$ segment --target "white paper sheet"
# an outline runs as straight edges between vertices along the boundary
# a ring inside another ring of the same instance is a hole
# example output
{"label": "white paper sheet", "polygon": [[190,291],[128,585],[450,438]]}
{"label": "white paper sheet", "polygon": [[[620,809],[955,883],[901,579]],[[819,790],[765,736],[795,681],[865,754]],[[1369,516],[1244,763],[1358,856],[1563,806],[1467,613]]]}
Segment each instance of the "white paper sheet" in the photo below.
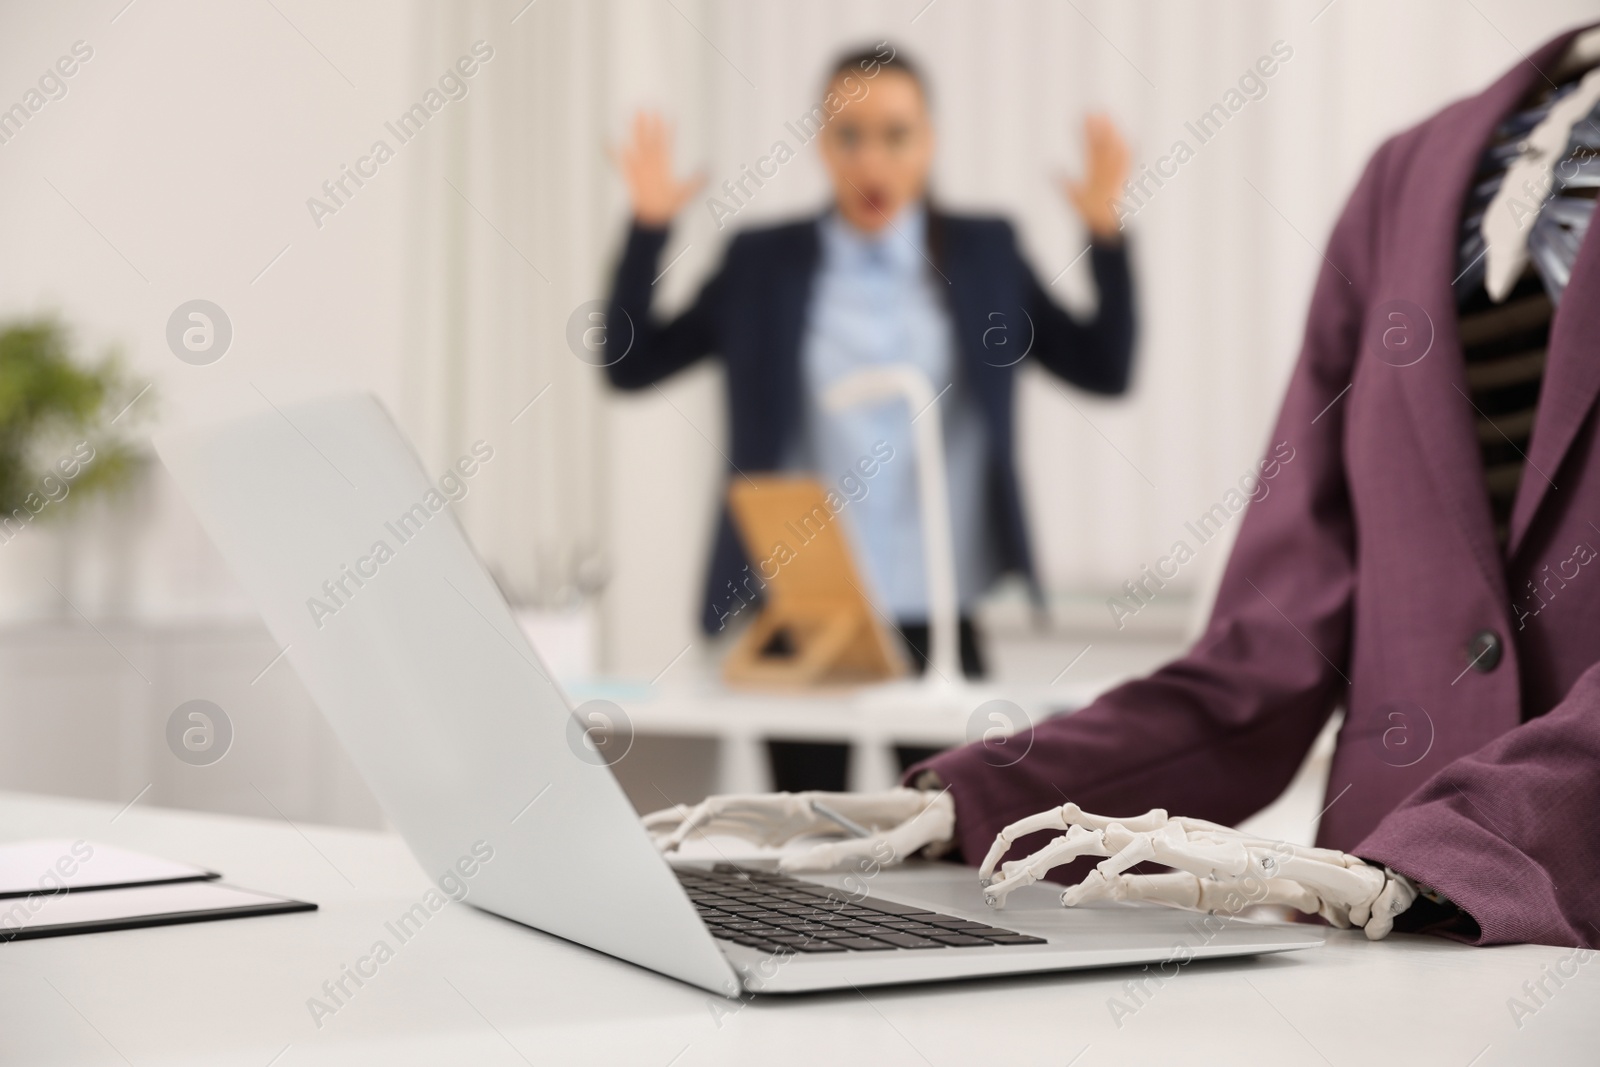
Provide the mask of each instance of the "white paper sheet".
{"label": "white paper sheet", "polygon": [[0,844],[0,897],[13,897],[34,893],[59,894],[62,889],[82,889],[103,886],[120,886],[201,878],[215,878],[216,874],[194,866],[82,840],[62,839],[58,840],[33,840]]}

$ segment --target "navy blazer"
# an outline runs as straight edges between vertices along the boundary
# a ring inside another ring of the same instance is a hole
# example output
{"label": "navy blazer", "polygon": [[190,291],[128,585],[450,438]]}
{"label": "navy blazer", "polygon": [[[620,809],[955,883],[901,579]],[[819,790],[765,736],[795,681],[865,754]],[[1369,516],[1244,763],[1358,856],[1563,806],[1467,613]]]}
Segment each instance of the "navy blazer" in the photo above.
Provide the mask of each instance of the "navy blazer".
{"label": "navy blazer", "polygon": [[[633,225],[616,271],[608,309],[604,356],[610,381],[625,391],[647,388],[713,352],[726,364],[732,464],[745,473],[780,470],[800,424],[802,395],[800,355],[811,289],[820,261],[818,217],[742,232],[733,237],[720,267],[688,309],[669,322],[654,318],[649,309],[667,229]],[[1012,226],[1003,219],[952,215],[930,210],[928,236],[930,260],[948,281],[948,304],[957,345],[958,387],[971,390],[983,415],[992,447],[987,492],[992,535],[1004,569],[1034,575],[1013,453],[1015,366],[1025,354],[1068,382],[1097,394],[1120,394],[1128,388],[1134,333],[1133,290],[1124,247],[1095,245],[1089,254],[1100,298],[1096,319],[1081,323],[1052,300],[1020,255]],[[761,583],[749,566],[724,504],[708,572],[703,627],[713,634]]]}

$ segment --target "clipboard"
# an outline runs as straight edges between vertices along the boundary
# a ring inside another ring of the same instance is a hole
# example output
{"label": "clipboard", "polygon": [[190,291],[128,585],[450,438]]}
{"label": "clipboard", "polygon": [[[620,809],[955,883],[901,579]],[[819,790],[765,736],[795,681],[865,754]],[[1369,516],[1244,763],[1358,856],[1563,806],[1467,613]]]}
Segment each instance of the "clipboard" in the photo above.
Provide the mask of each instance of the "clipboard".
{"label": "clipboard", "polygon": [[88,892],[69,891],[14,900],[0,912],[0,943],[11,941],[317,910],[317,905],[233,886],[214,880],[193,880],[116,888],[103,888]]}
{"label": "clipboard", "polygon": [[217,871],[83,840],[60,839],[11,842],[0,845],[0,942],[314,910],[315,904],[223,884]]}
{"label": "clipboard", "polygon": [[755,620],[740,636],[723,663],[724,679],[732,685],[790,688],[861,684],[894,678],[907,672],[904,659],[864,594],[847,539],[822,485],[815,478],[767,475],[738,480],[729,487],[729,510],[753,569],[763,583],[764,605]]}

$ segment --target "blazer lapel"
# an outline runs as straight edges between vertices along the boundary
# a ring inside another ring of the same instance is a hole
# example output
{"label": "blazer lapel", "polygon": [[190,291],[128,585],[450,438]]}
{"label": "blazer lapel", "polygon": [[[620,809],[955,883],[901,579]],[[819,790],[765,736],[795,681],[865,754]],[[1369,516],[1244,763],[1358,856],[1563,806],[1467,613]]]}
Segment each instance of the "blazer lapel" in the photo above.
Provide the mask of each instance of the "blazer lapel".
{"label": "blazer lapel", "polygon": [[1551,324],[1545,377],[1540,392],[1527,463],[1513,507],[1508,556],[1517,552],[1540,505],[1560,488],[1559,468],[1600,391],[1600,269],[1600,246],[1591,227],[1581,246],[1569,282]]}
{"label": "blazer lapel", "polygon": [[976,252],[962,228],[951,224],[949,218],[930,209],[930,254],[938,279],[942,280],[956,347],[955,356],[963,381],[977,393],[985,410],[991,412],[999,396],[1009,395],[1012,377],[1010,367],[997,367],[984,362],[983,329],[993,324],[986,319],[987,312],[1000,310],[1009,315],[1011,309],[992,292],[993,264]]}
{"label": "blazer lapel", "polygon": [[1433,348],[1419,363],[1396,369],[1426,463],[1492,588],[1505,597],[1504,561],[1496,541],[1475,427],[1476,414],[1466,385],[1456,303],[1451,284],[1456,274],[1457,235],[1464,202],[1482,152],[1496,126],[1543,77],[1541,73],[1563,54],[1571,33],[1542,46],[1528,61],[1520,63],[1477,97],[1458,106],[1434,123],[1415,157],[1425,163],[1412,167],[1401,190],[1403,237],[1393,242],[1398,263],[1393,275],[1406,288],[1371,294],[1370,301],[1379,307],[1388,296],[1413,299],[1431,321],[1434,332]]}
{"label": "blazer lapel", "polygon": [[804,383],[801,366],[801,349],[805,336],[810,302],[821,254],[818,227],[823,216],[819,215],[808,225],[797,232],[795,241],[777,265],[771,313],[766,320],[764,333],[773,358],[768,409],[777,414],[770,427],[772,454],[768,459],[774,470],[782,466],[784,445],[792,439],[802,412]]}

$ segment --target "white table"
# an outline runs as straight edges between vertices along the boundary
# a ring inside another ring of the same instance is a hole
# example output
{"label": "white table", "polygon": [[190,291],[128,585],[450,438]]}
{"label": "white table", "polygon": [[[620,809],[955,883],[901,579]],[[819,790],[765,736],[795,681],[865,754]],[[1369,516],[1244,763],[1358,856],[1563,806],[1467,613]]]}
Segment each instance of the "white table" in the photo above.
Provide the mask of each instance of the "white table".
{"label": "white table", "polygon": [[848,688],[786,691],[731,687],[721,681],[717,650],[701,649],[690,652],[652,683],[613,679],[567,685],[574,703],[603,698],[622,708],[637,736],[714,739],[719,745],[711,792],[763,792],[772,788],[764,742],[773,739],[840,742],[851,747],[849,788],[860,792],[891,788],[900,778],[894,750],[897,745],[942,748],[968,743],[993,725],[987,714],[975,715],[988,701],[1005,700],[1022,713],[1000,709],[1017,729],[1054,714],[1079,708],[1116,683],[1145,674],[1178,650],[1174,640],[1088,641],[1047,637],[994,642],[1004,681],[934,683],[912,679]]}
{"label": "white table", "polygon": [[[253,618],[160,623],[110,622],[0,625],[0,738],[0,781],[5,787],[123,802],[149,787],[142,802],[263,816],[275,806],[291,818],[370,828],[383,826],[377,806],[276,643]],[[942,713],[927,700],[904,701],[905,684],[864,688],[849,694],[775,694],[731,689],[720,683],[720,646],[696,644],[649,676],[571,684],[576,700],[604,697],[622,706],[640,737],[703,740],[691,779],[682,781],[672,800],[695,801],[708,792],[763,791],[770,782],[764,742],[773,737],[838,741],[853,746],[852,777],[856,789],[884,788],[895,781],[894,744],[960,745],[980,694],[968,693]],[[1111,684],[1146,672],[1176,651],[1177,638],[1021,631],[1014,627],[994,637],[989,650],[1002,685],[990,691],[1040,711],[1079,706]],[[165,739],[165,723],[177,705],[200,696],[219,704],[233,721],[236,743],[224,762],[200,770],[173,760]],[[639,802],[654,808],[664,803],[653,791]]]}
{"label": "white table", "polygon": [[1323,949],[1277,957],[1190,965],[1117,1026],[1107,1005],[1138,972],[1121,970],[731,1002],[461,905],[445,907],[318,1030],[305,1002],[384,934],[384,924],[417,901],[428,884],[399,839],[390,835],[146,808],[0,793],[0,840],[40,836],[80,837],[212,866],[238,884],[317,901],[315,913],[0,944],[0,1063],[22,1067],[177,1064],[300,1067],[316,1064],[622,1064],[658,1067],[716,1064],[980,1065],[1235,1064],[1435,1065],[1594,1064],[1600,1047],[1600,954],[1517,1027],[1506,1003],[1568,952],[1530,946],[1477,950],[1437,940],[1401,937],[1375,945],[1334,931]]}
{"label": "white table", "polygon": [[854,791],[874,791],[892,787],[900,777],[893,750],[898,745],[945,748],[970,742],[973,712],[988,701],[1002,699],[1022,710],[1022,716],[1007,714],[1016,730],[1058,712],[1079,708],[1095,695],[1079,687],[1041,688],[982,686],[925,687],[917,682],[895,682],[844,690],[783,694],[730,688],[713,679],[696,680],[695,684],[660,693],[623,691],[614,702],[628,714],[638,736],[714,738],[719,744],[714,792],[762,792],[772,789],[764,744],[771,739],[839,742],[850,746],[849,788]]}

